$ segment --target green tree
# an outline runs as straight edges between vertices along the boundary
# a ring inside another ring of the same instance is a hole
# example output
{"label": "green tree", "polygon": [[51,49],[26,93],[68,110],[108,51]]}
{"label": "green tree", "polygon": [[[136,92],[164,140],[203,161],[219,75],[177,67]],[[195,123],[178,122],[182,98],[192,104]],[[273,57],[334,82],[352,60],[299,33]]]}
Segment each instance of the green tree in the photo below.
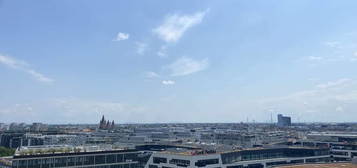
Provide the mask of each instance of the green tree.
{"label": "green tree", "polygon": [[3,147],[0,146],[0,157],[6,156],[10,156],[14,155],[15,151],[14,149],[11,149]]}

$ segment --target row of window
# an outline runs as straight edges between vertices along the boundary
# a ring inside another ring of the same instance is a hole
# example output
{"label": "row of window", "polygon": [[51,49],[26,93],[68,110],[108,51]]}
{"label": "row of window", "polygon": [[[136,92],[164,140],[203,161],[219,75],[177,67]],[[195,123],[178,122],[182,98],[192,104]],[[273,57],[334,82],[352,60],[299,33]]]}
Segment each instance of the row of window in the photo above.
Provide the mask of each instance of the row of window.
{"label": "row of window", "polygon": [[348,152],[336,151],[332,151],[331,154],[334,155],[339,155],[348,156]]}
{"label": "row of window", "polygon": [[171,164],[172,164],[183,167],[188,167],[190,164],[190,160],[176,159],[172,159],[168,162]]}
{"label": "row of window", "polygon": [[237,152],[236,153],[232,153],[224,154],[222,156],[222,160],[223,164],[228,164],[237,162],[241,161],[256,160],[270,159],[275,158],[284,157],[284,155],[282,152],[266,153],[261,153],[243,154]]}
{"label": "row of window", "polygon": [[271,159],[275,158],[288,157],[301,157],[316,156],[329,155],[329,150],[327,149],[320,150],[300,149],[272,149],[270,150],[263,150],[258,152],[256,151],[249,151],[225,153],[221,155],[223,164],[229,164],[241,161],[256,160]]}
{"label": "row of window", "polygon": [[76,166],[80,166],[98,164],[105,164],[125,162],[136,161],[138,160],[137,153],[130,153],[126,154],[118,154],[98,155],[88,156],[66,157],[51,158],[37,159],[33,159],[33,158],[26,160],[14,160],[13,163],[13,167],[16,168],[50,168],[55,167]]}
{"label": "row of window", "polygon": [[153,157],[153,163],[158,164],[163,163],[167,163],[167,158],[157,157]]}
{"label": "row of window", "polygon": [[[200,167],[204,167],[208,165],[214,164],[218,164],[219,163],[219,159],[206,159],[204,160],[198,160],[195,164],[195,166]],[[168,162],[171,164],[178,165],[176,166],[186,167],[190,165],[190,161],[188,160],[176,159],[172,159]],[[153,163],[158,164],[163,163],[167,163],[167,158],[157,157],[153,157]]]}
{"label": "row of window", "polygon": [[195,164],[195,166],[200,167],[204,167],[208,165],[217,164],[219,163],[219,159],[208,159],[204,160],[198,160]]}

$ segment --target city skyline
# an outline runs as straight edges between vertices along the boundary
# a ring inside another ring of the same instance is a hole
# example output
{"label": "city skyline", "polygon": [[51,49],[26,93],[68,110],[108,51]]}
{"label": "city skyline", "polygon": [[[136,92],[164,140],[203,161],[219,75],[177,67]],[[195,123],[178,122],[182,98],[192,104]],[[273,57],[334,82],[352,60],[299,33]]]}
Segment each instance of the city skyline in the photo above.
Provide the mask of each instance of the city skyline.
{"label": "city skyline", "polygon": [[280,114],[290,116],[293,122],[355,122],[357,105],[357,24],[355,20],[357,2],[352,0],[344,1],[248,1],[173,1],[169,3],[161,0],[152,2],[132,1],[90,1],[33,1],[29,2],[2,0],[0,7],[0,123],[23,122],[29,123],[38,122],[53,124],[80,123],[98,123],[98,118],[104,115],[117,123],[184,123],[247,122],[271,122],[271,117]]}

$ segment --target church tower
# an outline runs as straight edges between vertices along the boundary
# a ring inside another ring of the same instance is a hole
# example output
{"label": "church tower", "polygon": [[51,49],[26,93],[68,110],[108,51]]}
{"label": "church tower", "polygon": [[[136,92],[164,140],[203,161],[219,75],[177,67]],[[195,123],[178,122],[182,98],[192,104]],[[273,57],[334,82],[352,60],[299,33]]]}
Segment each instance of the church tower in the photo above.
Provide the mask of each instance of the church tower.
{"label": "church tower", "polygon": [[111,127],[109,128],[114,129],[115,124],[114,121],[114,119],[111,124]]}
{"label": "church tower", "polygon": [[109,130],[114,129],[115,124],[113,119],[111,123],[110,121],[105,119],[104,115],[103,115],[99,123],[99,124],[98,128],[104,130]]}
{"label": "church tower", "polygon": [[109,129],[110,128],[110,124],[109,119],[106,124],[105,129]]}
{"label": "church tower", "polygon": [[103,115],[101,120],[99,124],[99,129],[105,129],[106,123],[106,121],[104,115]]}

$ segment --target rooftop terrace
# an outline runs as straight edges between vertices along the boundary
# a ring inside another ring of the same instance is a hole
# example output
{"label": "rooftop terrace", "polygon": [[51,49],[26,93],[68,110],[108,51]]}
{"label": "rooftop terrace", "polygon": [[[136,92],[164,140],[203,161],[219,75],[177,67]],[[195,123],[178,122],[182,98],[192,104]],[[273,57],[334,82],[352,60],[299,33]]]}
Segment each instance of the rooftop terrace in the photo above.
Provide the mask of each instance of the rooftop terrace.
{"label": "rooftop terrace", "polygon": [[15,152],[15,156],[37,155],[54,154],[73,153],[92,152],[112,151],[115,150],[115,151],[120,150],[125,150],[124,148],[120,148],[111,146],[112,145],[92,146],[82,146],[62,145],[44,145],[42,146],[25,146],[18,148]]}

